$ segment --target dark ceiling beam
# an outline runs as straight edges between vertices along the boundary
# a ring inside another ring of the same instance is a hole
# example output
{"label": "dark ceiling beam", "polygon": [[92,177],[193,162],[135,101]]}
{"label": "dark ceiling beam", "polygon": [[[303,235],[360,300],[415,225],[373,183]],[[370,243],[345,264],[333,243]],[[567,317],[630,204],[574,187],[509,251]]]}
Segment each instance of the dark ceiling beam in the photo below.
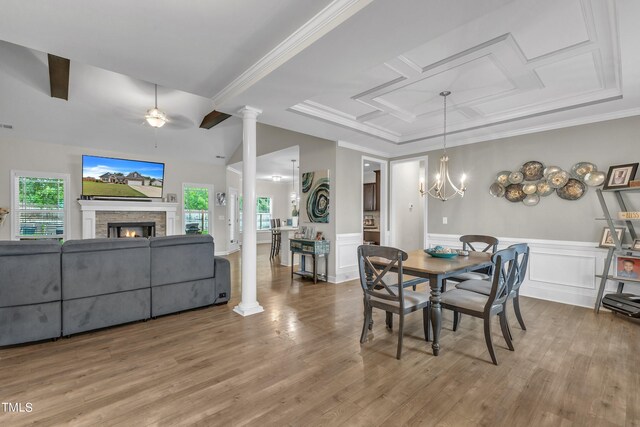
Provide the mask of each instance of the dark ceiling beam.
{"label": "dark ceiling beam", "polygon": [[228,118],[232,116],[215,110],[206,115],[203,119],[201,125],[200,123],[200,128],[206,129],[210,129]]}
{"label": "dark ceiling beam", "polygon": [[53,97],[68,100],[69,79],[70,61],[71,60],[50,54],[48,54],[49,71],[51,95]]}

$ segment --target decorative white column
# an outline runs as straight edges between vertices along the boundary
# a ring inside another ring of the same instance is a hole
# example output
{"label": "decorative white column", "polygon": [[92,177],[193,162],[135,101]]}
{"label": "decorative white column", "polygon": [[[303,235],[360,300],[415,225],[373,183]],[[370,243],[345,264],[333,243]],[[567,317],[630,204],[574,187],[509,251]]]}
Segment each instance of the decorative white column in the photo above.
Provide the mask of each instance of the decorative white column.
{"label": "decorative white column", "polygon": [[256,179],[256,118],[262,111],[252,107],[246,106],[239,111],[243,116],[243,169],[242,173],[243,199],[243,205],[242,228],[243,232],[242,255],[242,298],[240,304],[233,308],[236,313],[246,316],[265,311],[257,300],[257,281],[256,277],[257,259],[256,206],[256,193],[255,189]]}

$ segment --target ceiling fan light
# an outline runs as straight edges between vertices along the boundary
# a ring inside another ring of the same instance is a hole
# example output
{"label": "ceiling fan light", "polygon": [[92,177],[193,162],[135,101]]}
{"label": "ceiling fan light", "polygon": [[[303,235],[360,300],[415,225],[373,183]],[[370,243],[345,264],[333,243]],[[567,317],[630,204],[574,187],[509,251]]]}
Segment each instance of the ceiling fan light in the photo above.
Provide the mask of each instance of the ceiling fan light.
{"label": "ceiling fan light", "polygon": [[163,112],[156,108],[151,108],[153,109],[148,110],[145,118],[149,125],[155,128],[160,128],[168,121],[166,116]]}

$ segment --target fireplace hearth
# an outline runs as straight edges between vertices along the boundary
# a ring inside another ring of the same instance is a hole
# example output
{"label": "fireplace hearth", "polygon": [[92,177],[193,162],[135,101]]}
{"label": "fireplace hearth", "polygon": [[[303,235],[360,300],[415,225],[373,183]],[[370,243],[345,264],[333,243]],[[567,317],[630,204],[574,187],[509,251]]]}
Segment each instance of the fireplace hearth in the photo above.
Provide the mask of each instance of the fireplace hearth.
{"label": "fireplace hearth", "polygon": [[144,238],[155,237],[156,233],[156,222],[121,222],[117,223],[107,223],[107,238]]}

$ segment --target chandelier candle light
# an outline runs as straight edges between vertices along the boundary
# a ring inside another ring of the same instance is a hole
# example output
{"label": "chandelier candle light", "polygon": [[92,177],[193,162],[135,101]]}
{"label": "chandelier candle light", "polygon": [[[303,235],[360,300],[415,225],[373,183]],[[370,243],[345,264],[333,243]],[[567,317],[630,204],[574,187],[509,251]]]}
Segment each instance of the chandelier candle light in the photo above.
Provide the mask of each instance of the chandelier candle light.
{"label": "chandelier candle light", "polygon": [[[446,201],[457,196],[463,197],[466,190],[465,183],[466,175],[463,173],[460,181],[460,187],[456,187],[453,183],[450,177],[448,164],[449,160],[446,149],[447,97],[452,93],[449,91],[444,91],[439,94],[444,98],[444,129],[443,133],[444,151],[440,159],[439,172],[436,176],[435,181],[431,187],[425,192],[421,181],[419,189],[421,195],[424,196],[425,193],[432,197],[442,201]],[[449,185],[452,189],[447,189]]]}

